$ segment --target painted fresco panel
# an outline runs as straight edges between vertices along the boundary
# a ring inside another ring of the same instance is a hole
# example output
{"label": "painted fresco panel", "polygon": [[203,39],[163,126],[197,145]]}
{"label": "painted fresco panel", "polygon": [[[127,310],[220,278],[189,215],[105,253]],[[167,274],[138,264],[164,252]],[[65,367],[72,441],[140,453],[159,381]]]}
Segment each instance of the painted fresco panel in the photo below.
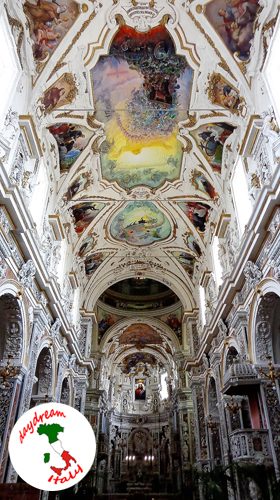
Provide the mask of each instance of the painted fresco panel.
{"label": "painted fresco panel", "polygon": [[105,207],[105,203],[91,202],[84,202],[73,206],[70,210],[73,216],[75,230],[77,234],[82,234],[84,231],[91,223],[101,210]]}
{"label": "painted fresco panel", "polygon": [[255,23],[259,8],[259,0],[214,0],[205,7],[206,15],[211,24],[221,37],[229,50],[238,57],[243,60],[247,60],[250,55],[250,50],[255,28]]}
{"label": "painted fresco panel", "polygon": [[214,171],[220,173],[221,171],[224,145],[229,136],[231,135],[235,128],[231,125],[224,123],[210,123],[206,124],[191,132],[191,134],[195,139],[199,147],[211,166]]}
{"label": "painted fresco panel", "polygon": [[99,307],[98,306],[97,313],[98,328],[99,336],[99,342],[103,336],[109,328],[122,318],[123,317],[113,314],[109,313],[101,308]]}
{"label": "painted fresco panel", "polygon": [[212,199],[216,199],[218,195],[217,194],[214,187],[213,186],[208,180],[202,172],[195,169],[192,176],[191,181],[196,190],[200,191],[208,196]]}
{"label": "painted fresco panel", "polygon": [[[157,362],[156,358],[152,354],[140,352],[139,352],[128,355],[124,358],[123,363],[123,372],[127,374],[131,373],[135,373],[135,371],[137,371],[143,373],[143,369],[144,371],[146,367],[146,365],[156,366]],[[139,363],[139,370],[136,368]]]}
{"label": "painted fresco panel", "polygon": [[238,115],[242,103],[244,102],[244,99],[240,97],[239,91],[235,88],[223,77],[220,74],[214,73],[209,79],[208,95],[211,102],[219,107],[223,107],[230,110],[233,113],[237,113]]}
{"label": "painted fresco panel", "polygon": [[142,184],[154,188],[159,187],[166,180],[173,181],[180,176],[182,156],[182,145],[177,139],[178,121],[186,117],[189,106],[193,74],[184,57],[176,55],[173,42],[164,27],[153,28],[149,33],[141,34],[125,26],[120,29],[112,43],[109,55],[100,58],[92,73],[92,77],[97,119],[105,123],[106,141],[103,145],[101,160],[103,177],[109,181],[114,181],[127,190]]}
{"label": "painted fresco panel", "polygon": [[194,270],[195,258],[191,255],[185,252],[181,251],[173,251],[172,254],[180,264],[187,273],[192,277],[193,275]]}
{"label": "painted fresco panel", "polygon": [[42,69],[59,44],[73,25],[79,15],[79,7],[77,3],[71,0],[57,0],[53,1],[41,0],[30,0],[25,2],[24,9],[29,22],[31,38],[33,41],[33,51],[34,59],[40,64],[39,68]]}
{"label": "painted fresco panel", "polygon": [[202,233],[205,232],[207,222],[209,218],[210,210],[210,206],[204,203],[193,201],[195,202],[179,202],[178,204],[179,206],[187,216],[198,231]]}
{"label": "painted fresco panel", "polygon": [[72,182],[67,191],[64,197],[67,201],[70,201],[78,194],[89,187],[90,183],[90,174],[86,172],[81,174]]}
{"label": "painted fresco panel", "polygon": [[165,323],[173,330],[180,340],[181,340],[182,330],[182,308],[180,307],[171,313],[166,315],[161,316],[161,320]]}
{"label": "painted fresco panel", "polygon": [[162,211],[161,212],[153,202],[144,202],[129,202],[124,209],[119,212],[112,221],[110,229],[112,235],[116,240],[125,242],[131,245],[138,246],[142,246],[149,245],[155,242],[163,241],[169,237],[171,233],[171,226],[169,221]]}
{"label": "painted fresco panel", "polygon": [[[54,137],[58,145],[60,166],[61,172],[67,172],[79,157],[89,142],[93,135],[93,134],[90,130],[83,126],[67,123],[59,123],[48,128],[49,130]],[[77,186],[74,186],[70,192],[72,196],[77,193]],[[81,175],[79,179],[83,179]]]}
{"label": "painted fresco panel", "polygon": [[41,103],[41,109],[44,114],[48,114],[57,109],[63,106],[68,105],[73,102],[75,98],[77,93],[77,89],[75,81],[73,75],[70,73],[65,73],[50,87],[44,92],[42,97],[39,99],[39,103]]}
{"label": "painted fresco panel", "polygon": [[84,239],[79,249],[78,254],[79,257],[84,257],[90,252],[93,250],[96,244],[96,238],[91,234]]}
{"label": "painted fresco panel", "polygon": [[140,348],[144,347],[147,344],[161,344],[162,340],[158,332],[157,332],[150,326],[146,324],[141,323],[137,323],[129,326],[121,335],[119,340],[120,344],[125,344],[134,345]]}
{"label": "painted fresco panel", "polygon": [[188,248],[190,250],[195,253],[197,257],[200,257],[202,254],[200,247],[193,235],[191,233],[187,233],[189,234],[186,234],[185,241]]}
{"label": "painted fresco panel", "polygon": [[87,276],[91,276],[105,260],[108,257],[109,253],[107,252],[98,252],[89,256],[85,259],[85,271]]}

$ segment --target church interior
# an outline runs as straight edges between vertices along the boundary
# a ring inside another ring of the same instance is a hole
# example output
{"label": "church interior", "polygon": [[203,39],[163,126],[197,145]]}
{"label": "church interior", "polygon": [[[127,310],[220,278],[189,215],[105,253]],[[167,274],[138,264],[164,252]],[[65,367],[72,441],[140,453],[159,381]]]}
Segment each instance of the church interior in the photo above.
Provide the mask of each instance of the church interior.
{"label": "church interior", "polygon": [[[63,499],[220,500],[271,500],[280,498],[280,77],[280,0],[0,0],[0,369],[0,499],[55,500]],[[75,487],[59,492],[39,491],[26,484],[9,461],[8,444],[13,425],[27,410],[45,402],[61,402],[83,413],[94,430],[98,450],[90,471]]]}

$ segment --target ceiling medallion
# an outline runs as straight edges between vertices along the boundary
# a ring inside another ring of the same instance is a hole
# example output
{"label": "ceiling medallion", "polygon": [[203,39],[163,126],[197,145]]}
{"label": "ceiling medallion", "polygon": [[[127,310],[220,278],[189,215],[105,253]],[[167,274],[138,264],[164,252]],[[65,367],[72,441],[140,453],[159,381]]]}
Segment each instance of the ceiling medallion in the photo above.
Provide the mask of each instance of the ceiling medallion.
{"label": "ceiling medallion", "polygon": [[163,212],[153,203],[149,201],[134,201],[128,203],[114,218],[111,224],[110,231],[113,238],[119,241],[127,243],[134,246],[144,246],[163,241],[170,237],[172,230],[170,222]]}
{"label": "ceiling medallion", "polygon": [[122,26],[114,37],[108,56],[102,56],[91,72],[92,79],[96,119],[104,124],[106,139],[100,147],[101,153],[101,168],[103,178],[110,182],[117,182],[120,187],[128,191],[138,186],[145,186],[155,190],[167,181],[172,182],[180,178],[183,153],[183,145],[178,139],[178,123],[184,120],[188,115],[192,89],[193,71],[188,64],[185,57],[176,54],[174,43],[169,33],[164,26],[158,26],[145,33],[140,33],[127,26]]}

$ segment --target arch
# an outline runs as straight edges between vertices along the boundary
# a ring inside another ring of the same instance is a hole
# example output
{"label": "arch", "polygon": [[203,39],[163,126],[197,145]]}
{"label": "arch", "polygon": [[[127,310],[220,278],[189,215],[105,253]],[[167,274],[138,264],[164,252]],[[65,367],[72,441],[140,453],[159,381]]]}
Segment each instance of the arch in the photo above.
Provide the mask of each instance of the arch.
{"label": "arch", "polygon": [[115,335],[119,335],[128,327],[133,324],[142,323],[146,323],[157,331],[166,335],[172,342],[177,351],[180,349],[180,343],[178,338],[171,328],[167,325],[161,321],[159,319],[141,316],[142,317],[137,316],[131,317],[120,320],[107,330],[100,342],[100,350],[102,351],[107,343],[111,341]]}
{"label": "arch", "polygon": [[[112,373],[115,368],[115,365],[117,365],[121,363],[125,357],[129,356],[130,354],[139,353],[138,349],[134,347],[131,347],[131,348],[124,351],[121,347],[115,354],[115,357],[112,357],[111,363],[111,367]],[[154,349],[150,347],[144,348],[141,352],[153,355],[155,357],[165,365],[168,360],[168,354],[166,354],[166,357],[161,353],[157,350]]]}
{"label": "arch", "polygon": [[32,401],[31,406],[35,406],[37,404],[42,402],[46,402],[53,397],[54,388],[55,382],[55,363],[54,354],[51,347],[50,347],[49,343],[44,342],[39,352],[36,363],[35,376],[35,382],[33,386],[31,400]]}
{"label": "arch", "polygon": [[61,388],[60,401],[61,403],[65,404],[70,405],[72,400],[72,390],[70,376],[69,374],[65,376],[62,382]]}
{"label": "arch", "polygon": [[[93,310],[98,299],[106,290],[108,288],[116,283],[125,279],[135,278],[135,270],[126,269],[118,274],[119,275],[112,279],[112,269],[106,273],[102,272],[102,276],[98,281],[96,273],[89,281],[84,292],[84,307],[88,312]],[[180,279],[169,271],[160,269],[162,270],[157,272],[150,270],[144,272],[146,278],[155,280],[169,287],[179,298],[185,311],[191,311],[196,308],[193,290],[191,290],[186,282]],[[163,273],[168,278],[163,277]]]}
{"label": "arch", "polygon": [[23,324],[21,310],[18,298],[14,295],[10,293],[6,293],[0,296],[0,329],[1,333],[0,340],[0,361],[8,359],[10,357],[19,364],[22,364],[24,349],[23,336],[24,338],[23,329]]}
{"label": "arch", "polygon": [[[16,356],[18,363],[22,365],[27,365],[27,358],[29,354],[27,348],[29,337],[29,326],[27,318],[28,317],[26,304],[22,296],[23,291],[21,286],[17,282],[13,280],[8,280],[0,285],[0,301],[2,297],[9,296],[11,301],[14,305],[16,313],[17,319],[17,324],[20,318],[20,330],[19,334],[21,337],[20,345],[20,349],[18,349],[18,355],[20,352],[20,356]],[[1,335],[0,340],[2,337],[3,327],[1,327]],[[11,310],[11,316],[10,320],[12,323],[12,318],[13,315]],[[0,361],[1,359],[1,349],[0,351]],[[2,313],[1,318],[2,320]]]}
{"label": "arch", "polygon": [[[273,317],[275,309],[275,304],[269,304],[271,298],[274,296],[276,302],[280,296],[280,284],[274,279],[270,278],[266,278],[259,284],[258,288],[253,297],[249,316],[248,335],[248,346],[250,361],[253,363],[267,363],[266,356],[273,356],[273,342],[272,335]],[[277,359],[280,363],[280,347],[278,347]],[[264,315],[268,316],[265,319]]]}
{"label": "arch", "polygon": [[212,374],[209,378],[208,383],[208,389],[206,393],[207,400],[206,403],[206,413],[215,419],[220,417],[219,416],[218,403],[217,390],[216,381],[213,375]]}
{"label": "arch", "polygon": [[136,460],[145,456],[146,455],[152,455],[152,437],[148,428],[139,427],[131,431],[128,440],[128,454],[136,455]]}
{"label": "arch", "polygon": [[222,371],[222,380],[223,380],[227,369],[229,365],[227,364],[229,361],[229,357],[230,355],[229,353],[232,349],[232,355],[234,355],[233,349],[234,350],[235,350],[238,356],[240,350],[238,344],[234,338],[230,338],[226,340],[225,340],[222,353],[221,365]]}

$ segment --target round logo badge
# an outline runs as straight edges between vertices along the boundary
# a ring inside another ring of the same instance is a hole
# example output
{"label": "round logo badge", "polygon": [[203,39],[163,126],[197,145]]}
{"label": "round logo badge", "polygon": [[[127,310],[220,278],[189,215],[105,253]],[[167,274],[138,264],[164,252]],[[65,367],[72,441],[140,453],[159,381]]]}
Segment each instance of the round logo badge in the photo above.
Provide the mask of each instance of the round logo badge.
{"label": "round logo badge", "polygon": [[71,487],[82,480],[90,469],[93,463],[96,451],[96,442],[94,433],[90,424],[82,414],[70,406],[59,403],[45,403],[32,408],[22,415],[16,423],[12,431],[9,442],[9,453],[12,464],[17,473],[25,482],[38,489],[48,491],[60,491]]}

